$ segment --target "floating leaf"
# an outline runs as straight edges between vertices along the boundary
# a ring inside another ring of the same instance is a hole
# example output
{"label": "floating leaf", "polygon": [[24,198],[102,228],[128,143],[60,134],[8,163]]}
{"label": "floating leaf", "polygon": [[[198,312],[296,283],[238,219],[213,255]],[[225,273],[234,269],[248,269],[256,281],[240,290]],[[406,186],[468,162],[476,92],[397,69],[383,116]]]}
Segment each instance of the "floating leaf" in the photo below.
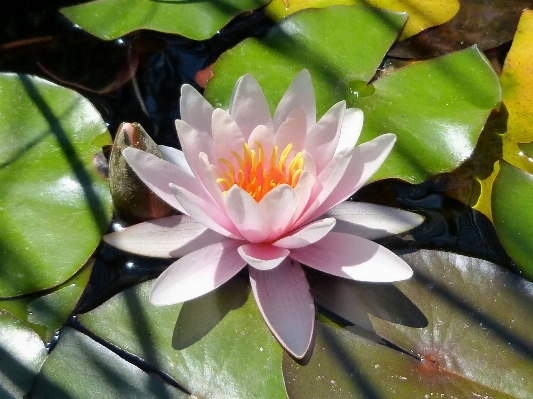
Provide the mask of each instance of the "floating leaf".
{"label": "floating leaf", "polygon": [[500,79],[502,87],[502,97],[509,114],[507,131],[504,137],[504,152],[503,159],[515,166],[533,174],[533,162],[518,147],[517,143],[528,143],[533,141],[533,98],[531,94],[533,90],[533,56],[531,52],[531,43],[533,39],[533,11],[526,10],[522,15],[510,50],[506,58],[503,70]]}
{"label": "floating leaf", "polygon": [[22,398],[32,387],[35,377],[46,358],[46,352],[45,347],[38,335],[23,323],[7,312],[0,310],[0,397],[5,398]]}
{"label": "floating leaf", "polygon": [[[403,256],[415,271],[415,276],[410,280],[396,284],[427,316],[429,323],[427,328],[410,328],[373,318],[374,327],[381,336],[422,359],[423,363],[419,367],[419,377],[434,385],[445,387],[449,384],[462,387],[464,382],[475,383],[481,391],[474,391],[470,394],[455,395],[459,397],[473,397],[486,395],[496,398],[530,398],[533,391],[533,339],[531,332],[533,328],[533,284],[489,262],[452,253],[422,250]],[[480,388],[501,392],[483,393]],[[445,389],[440,390],[449,397],[454,397]]]}
{"label": "floating leaf", "polygon": [[[213,66],[214,75],[209,81],[204,95],[216,105],[227,107],[234,85],[238,78],[246,73],[252,74],[261,84],[271,108],[276,106],[296,73],[305,68],[310,70],[316,92],[318,113],[323,114],[333,105],[332,100],[363,95],[369,95],[373,88],[365,85],[372,79],[384,56],[405,23],[406,15],[377,9],[361,7],[334,7],[332,8],[306,10],[280,21],[263,40],[249,38],[223,54]],[[346,38],[366,37],[364,41],[353,41]]]}
{"label": "floating leaf", "polygon": [[528,144],[523,144],[519,145],[519,147],[526,156],[531,160],[533,160],[533,143],[526,143]]}
{"label": "floating leaf", "polygon": [[505,249],[529,279],[533,279],[533,265],[531,261],[533,256],[533,209],[530,202],[533,197],[533,176],[503,161],[500,164],[500,171],[493,185],[492,200],[492,213],[497,233]]}
{"label": "floating leaf", "polygon": [[[263,40],[249,39],[223,54],[213,67],[214,77],[210,78],[205,95],[216,106],[227,107],[234,82],[243,74],[250,73],[258,79],[271,106],[277,103],[294,75],[304,67],[310,70],[317,96],[317,108],[320,116],[336,102],[346,99],[348,106],[361,108],[366,115],[360,142],[364,142],[384,133],[393,132],[399,137],[396,145],[375,178],[398,177],[411,182],[420,182],[432,175],[455,168],[471,154],[481,130],[490,112],[500,102],[500,90],[497,77],[486,59],[475,47],[450,55],[404,67],[369,84],[385,53],[400,29],[405,17],[401,14],[363,7],[333,7],[324,9],[306,10],[288,17],[280,22]],[[365,37],[365,40],[347,40],[346,38]]]}
{"label": "floating leaf", "polygon": [[64,8],[60,11],[74,23],[78,25],[88,32],[105,40],[114,39],[140,29],[148,29],[162,32],[182,35],[195,40],[204,40],[211,37],[232,19],[243,12],[256,9],[268,3],[268,0],[240,0],[236,2],[232,0],[202,1],[172,0],[166,1],[126,0],[97,0],[87,3]]}
{"label": "floating leaf", "polygon": [[522,143],[533,142],[533,97],[531,94],[533,91],[533,54],[531,51],[531,43],[533,43],[533,10],[526,10],[522,15],[513,42],[512,46],[505,60],[504,68],[500,77],[502,89],[502,98],[509,113],[507,134],[513,142]]}
{"label": "floating leaf", "polygon": [[406,58],[420,58],[433,57],[460,50],[473,45],[477,45],[483,50],[491,49],[511,40],[515,32],[521,14],[524,9],[531,7],[531,0],[515,0],[510,2],[506,0],[461,0],[459,10],[453,18],[444,24],[428,30],[396,44],[389,54],[395,57]]}
{"label": "floating leaf", "polygon": [[61,333],[61,337],[57,346],[47,359],[35,381],[31,394],[31,399],[100,399],[104,397],[113,398],[144,399],[148,398],[181,399],[191,398],[187,394],[143,371],[87,336],[70,328],[64,328]]}
{"label": "floating leaf", "polygon": [[103,232],[107,229],[111,215],[111,202],[107,183],[95,173],[92,157],[100,149],[91,144],[93,139],[106,131],[106,126],[93,106],[77,93],[38,78],[23,75],[1,74],[0,79],[0,176],[0,250],[2,266],[0,273],[0,298],[30,293],[57,286],[73,275],[85,264],[100,241]]}
{"label": "floating leaf", "polygon": [[88,282],[92,269],[93,261],[92,261],[73,277],[58,287],[49,292],[32,294],[18,298],[12,298],[0,300],[0,307],[7,310],[21,320],[24,321],[35,330],[46,344],[51,341],[55,333],[65,322],[72,312]]}
{"label": "floating leaf", "polygon": [[302,367],[286,355],[283,359],[283,370],[290,399],[337,398],[356,399],[360,398],[425,397],[469,398],[473,397],[502,398],[528,398],[532,390],[533,381],[528,377],[533,371],[533,341],[530,332],[533,327],[533,285],[489,262],[450,253],[423,250],[402,256],[415,270],[414,278],[396,284],[425,314],[430,324],[426,327],[413,328],[371,317],[376,331],[386,339],[411,353],[406,353],[383,346],[354,335],[342,329],[317,324],[315,348],[309,363]]}
{"label": "floating leaf", "polygon": [[319,273],[308,271],[310,285],[313,296],[317,304],[350,322],[370,331],[374,330],[368,314],[393,322],[413,327],[427,326],[427,319],[420,311],[400,290],[390,283],[372,283],[356,281]]}
{"label": "floating leaf", "polygon": [[[152,282],[144,283],[121,293],[91,312],[80,316],[80,321],[93,332],[107,341],[142,358],[171,376],[196,397],[223,398],[286,398],[281,372],[281,348],[271,335],[259,312],[252,295],[248,296],[246,303],[234,310],[229,310],[232,306],[219,305],[227,301],[231,304],[235,304],[234,296],[240,297],[239,290],[249,290],[246,279],[228,282],[230,289],[218,289],[216,295],[210,295],[212,312],[196,312],[196,318],[209,317],[209,321],[197,321],[199,329],[196,333],[191,326],[182,326],[178,323],[191,320],[191,309],[182,317],[186,305],[155,307],[148,302],[148,295]],[[206,309],[205,301],[196,302],[197,310]],[[206,335],[204,327],[210,324],[211,330]]]}
{"label": "floating leaf", "polygon": [[266,14],[274,20],[278,20],[300,10],[310,8],[319,8],[342,5],[371,6],[398,12],[407,12],[409,16],[408,20],[401,34],[400,40],[410,37],[430,27],[442,24],[450,19],[456,14],[459,9],[459,2],[456,0],[444,0],[432,1],[430,5],[424,0],[417,0],[406,2],[400,2],[393,0],[273,0],[265,9]]}
{"label": "floating leaf", "polygon": [[488,398],[511,399],[511,397],[467,379],[461,379],[451,375],[432,375],[424,372],[424,365],[419,360],[400,352],[357,336],[341,329],[328,326],[317,323],[315,349],[308,365],[301,366],[285,354],[283,358],[283,370],[288,394],[291,399],[337,399],[426,398]]}
{"label": "floating leaf", "polygon": [[496,75],[486,60],[475,47],[465,50],[424,62],[412,64],[374,82],[375,95],[352,101],[354,105],[361,108],[365,113],[365,121],[360,141],[367,141],[382,132],[393,132],[399,137],[393,151],[375,178],[399,177],[412,182],[419,182],[431,175],[453,169],[470,156],[490,112],[500,102],[500,90]]}

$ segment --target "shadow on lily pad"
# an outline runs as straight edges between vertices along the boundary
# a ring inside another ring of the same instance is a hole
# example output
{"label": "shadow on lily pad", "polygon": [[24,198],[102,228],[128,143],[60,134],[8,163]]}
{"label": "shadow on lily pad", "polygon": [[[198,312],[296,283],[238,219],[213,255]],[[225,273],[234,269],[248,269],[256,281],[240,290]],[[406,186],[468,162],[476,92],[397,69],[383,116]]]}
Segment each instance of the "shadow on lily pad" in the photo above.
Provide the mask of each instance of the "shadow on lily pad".
{"label": "shadow on lily pad", "polygon": [[241,273],[213,291],[200,297],[184,303],[181,309],[177,320],[175,326],[172,339],[172,348],[179,350],[185,349],[199,341],[205,336],[232,310],[238,309],[245,304],[250,292],[250,287],[246,278]]}
{"label": "shadow on lily pad", "polygon": [[371,314],[381,319],[394,323],[416,328],[426,327],[429,323],[426,317],[422,312],[408,297],[392,284],[373,283],[348,280],[324,274],[319,275],[311,271],[307,271],[313,297],[319,306],[353,324],[371,332],[375,332],[368,315]]}

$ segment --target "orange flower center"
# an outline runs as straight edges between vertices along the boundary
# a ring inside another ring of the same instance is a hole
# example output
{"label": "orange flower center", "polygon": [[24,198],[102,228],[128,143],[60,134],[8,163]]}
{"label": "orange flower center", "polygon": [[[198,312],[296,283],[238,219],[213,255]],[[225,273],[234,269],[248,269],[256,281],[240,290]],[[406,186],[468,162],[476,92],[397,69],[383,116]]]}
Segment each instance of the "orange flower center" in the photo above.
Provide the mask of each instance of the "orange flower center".
{"label": "orange flower center", "polygon": [[233,185],[237,185],[246,191],[258,202],[271,190],[281,184],[287,184],[294,188],[298,182],[302,172],[303,162],[303,157],[301,152],[297,153],[287,166],[287,158],[293,146],[292,144],[288,144],[278,157],[278,147],[274,146],[270,159],[269,165],[265,165],[264,153],[261,144],[256,141],[257,151],[250,149],[247,143],[243,143],[243,155],[242,157],[234,151],[230,152],[236,160],[235,164],[226,159],[222,158],[218,160],[223,166],[223,175],[216,180],[221,187],[225,195]]}

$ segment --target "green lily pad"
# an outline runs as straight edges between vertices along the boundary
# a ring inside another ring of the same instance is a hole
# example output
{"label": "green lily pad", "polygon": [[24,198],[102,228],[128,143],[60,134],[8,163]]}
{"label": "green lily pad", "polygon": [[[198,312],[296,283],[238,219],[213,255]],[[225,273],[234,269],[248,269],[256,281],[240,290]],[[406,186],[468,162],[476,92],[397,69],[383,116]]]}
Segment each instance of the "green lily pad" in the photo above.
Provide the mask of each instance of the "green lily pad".
{"label": "green lily pad", "polygon": [[397,398],[486,398],[511,399],[512,397],[483,386],[467,379],[462,380],[450,374],[431,375],[424,372],[424,364],[417,359],[395,350],[375,343],[341,329],[317,323],[315,349],[308,365],[301,366],[288,356],[283,356],[283,369],[288,394],[291,399],[374,399]]}
{"label": "green lily pad", "polygon": [[[429,323],[427,328],[416,329],[390,323],[373,318],[373,324],[378,334],[423,360],[419,378],[438,381],[447,379],[461,386],[465,380],[499,393],[488,397],[498,397],[530,398],[533,391],[533,338],[531,334],[533,327],[533,284],[487,261],[450,253],[423,250],[403,256],[415,271],[415,276],[410,280],[396,284],[427,316]],[[457,395],[457,397],[477,397],[474,395]]]}
{"label": "green lily pad", "polygon": [[190,396],[143,371],[85,335],[70,328],[65,328],[61,333],[61,337],[57,346],[47,359],[35,381],[31,394],[31,399],[79,399],[123,398],[142,399],[148,398],[179,399],[191,398]]}
{"label": "green lily pad", "polygon": [[110,221],[111,213],[111,202],[108,185],[94,170],[92,156],[100,149],[90,144],[93,139],[106,131],[106,126],[95,108],[84,98],[76,92],[30,76],[11,74],[0,74],[0,81],[0,168],[0,253],[2,261],[0,272],[0,297],[9,297],[44,290],[61,284],[78,271],[87,261],[99,242]]}
{"label": "green lily pad", "polygon": [[51,292],[41,292],[24,296],[19,298],[10,298],[0,300],[0,308],[5,309],[18,318],[25,322],[37,332],[43,341],[47,343],[51,341],[55,333],[65,322],[72,312],[86,286],[92,271],[93,261],[88,264],[74,276],[58,287],[51,290]]}
{"label": "green lily pad", "polygon": [[204,40],[210,38],[236,16],[244,12],[256,9],[268,3],[268,0],[241,0],[193,1],[181,0],[171,1],[123,0],[97,0],[88,3],[62,8],[61,12],[74,23],[78,25],[88,32],[105,40],[114,39],[140,29],[148,29],[162,32],[182,35],[195,40]]}
{"label": "green lily pad", "polygon": [[531,261],[533,254],[533,209],[530,202],[533,197],[533,176],[501,160],[500,165],[500,171],[493,185],[492,198],[492,206],[493,220],[499,238],[508,253],[522,270],[527,278],[533,281],[533,265]]}
{"label": "green lily pad", "polygon": [[45,347],[39,336],[22,322],[6,311],[0,310],[0,397],[5,398],[22,398],[31,389],[36,375],[39,371],[46,358],[46,352]]}
{"label": "green lily pad", "polygon": [[412,182],[419,182],[432,175],[453,169],[469,157],[492,108],[497,106],[501,98],[501,94],[497,77],[487,61],[477,48],[472,47],[468,49],[427,61],[412,64],[374,82],[375,95],[352,102],[354,106],[361,108],[365,113],[365,122],[360,140],[364,142],[372,138],[379,132],[393,132],[399,137],[393,151],[374,178],[400,177]]}
{"label": "green lily pad", "polygon": [[214,77],[209,80],[205,94],[208,100],[217,107],[227,107],[234,83],[243,74],[250,73],[256,77],[264,90],[272,111],[295,74],[304,67],[310,71],[316,91],[318,115],[322,114],[337,101],[346,100],[349,107],[361,108],[366,115],[360,142],[364,142],[384,133],[394,132],[399,138],[391,154],[374,178],[397,177],[415,183],[420,182],[437,173],[455,168],[470,155],[490,111],[500,103],[501,95],[498,79],[485,57],[475,47],[445,56],[404,67],[369,84],[389,47],[393,43],[405,20],[405,15],[376,9],[360,7],[332,7],[325,9],[305,10],[285,18],[262,40],[248,39],[222,55],[213,67]]}
{"label": "green lily pad", "polygon": [[311,73],[317,99],[317,112],[322,115],[337,101],[360,95],[367,95],[372,88],[367,88],[366,84],[374,75],[387,51],[397,37],[407,18],[406,14],[365,7],[340,6],[321,9],[313,9],[301,11],[282,20],[261,40],[250,38],[224,53],[213,66],[214,76],[209,80],[205,93],[206,98],[216,106],[227,108],[234,85],[238,78],[247,73],[252,74],[260,83],[272,111],[273,111],[293,78],[300,70],[307,68]]}
{"label": "green lily pad", "polygon": [[[185,306],[180,305],[156,307],[149,303],[148,296],[152,282],[144,283],[120,293],[96,309],[79,317],[80,321],[95,334],[109,342],[140,357],[171,376],[194,396],[214,398],[286,398],[281,371],[281,348],[270,333],[258,310],[252,295],[247,294],[247,301],[235,310],[219,305],[227,301],[234,303],[232,297],[249,289],[246,280],[239,277],[227,283],[211,295],[211,312],[196,312],[199,328],[195,336],[190,326],[182,326],[180,322],[189,320],[192,312],[181,318]],[[211,330],[206,335],[204,316],[211,319]],[[199,301],[198,309],[205,309],[205,301]],[[189,339],[184,338],[184,334],[189,334]]]}

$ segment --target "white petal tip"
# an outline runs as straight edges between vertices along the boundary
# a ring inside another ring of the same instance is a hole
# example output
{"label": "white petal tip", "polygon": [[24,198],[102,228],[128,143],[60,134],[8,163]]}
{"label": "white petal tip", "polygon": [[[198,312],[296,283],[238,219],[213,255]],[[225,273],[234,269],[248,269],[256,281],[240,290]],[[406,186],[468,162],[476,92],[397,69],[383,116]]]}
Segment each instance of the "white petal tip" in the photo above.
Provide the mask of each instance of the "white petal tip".
{"label": "white petal tip", "polygon": [[186,95],[191,92],[194,91],[196,92],[197,90],[191,85],[187,84],[183,84],[181,87],[181,96]]}

